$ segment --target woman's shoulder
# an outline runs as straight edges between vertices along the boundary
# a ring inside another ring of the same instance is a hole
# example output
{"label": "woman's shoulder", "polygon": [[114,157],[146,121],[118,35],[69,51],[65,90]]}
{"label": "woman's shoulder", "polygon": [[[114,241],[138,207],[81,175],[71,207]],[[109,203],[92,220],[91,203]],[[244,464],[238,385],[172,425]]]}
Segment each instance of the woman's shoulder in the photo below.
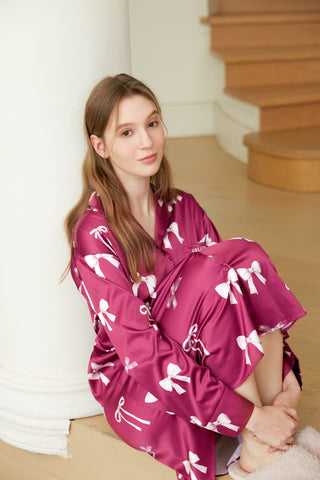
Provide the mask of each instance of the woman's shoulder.
{"label": "woman's shoulder", "polygon": [[201,208],[199,204],[195,198],[191,193],[181,190],[177,190],[177,194],[173,202],[176,206],[177,209],[177,207],[183,209],[187,208],[190,209],[196,209]]}
{"label": "woman's shoulder", "polygon": [[87,208],[80,216],[75,225],[74,230],[74,239],[75,243],[81,243],[88,236],[97,235],[96,231],[101,234],[106,234],[109,230],[109,226],[103,210],[102,204],[97,193],[93,192],[88,202]]}

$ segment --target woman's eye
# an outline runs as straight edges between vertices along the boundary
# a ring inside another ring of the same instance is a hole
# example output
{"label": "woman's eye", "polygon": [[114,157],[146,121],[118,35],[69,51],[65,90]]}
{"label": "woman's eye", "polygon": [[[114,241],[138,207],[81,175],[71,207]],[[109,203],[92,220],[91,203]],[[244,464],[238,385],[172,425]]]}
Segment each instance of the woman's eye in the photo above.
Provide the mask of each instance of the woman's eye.
{"label": "woman's eye", "polygon": [[121,133],[123,134],[120,135],[127,137],[131,135],[132,133],[132,131],[131,130],[127,130]]}
{"label": "woman's eye", "polygon": [[152,127],[156,127],[159,123],[159,122],[155,120],[149,123],[149,127],[154,128]]}

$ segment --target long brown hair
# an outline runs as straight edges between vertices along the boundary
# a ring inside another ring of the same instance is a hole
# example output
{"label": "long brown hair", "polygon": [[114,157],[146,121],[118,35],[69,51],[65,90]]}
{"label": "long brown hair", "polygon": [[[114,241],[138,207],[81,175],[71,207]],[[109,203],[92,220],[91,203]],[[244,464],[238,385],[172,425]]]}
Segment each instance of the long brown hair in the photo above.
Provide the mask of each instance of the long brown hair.
{"label": "long brown hair", "polygon": [[[84,161],[82,170],[83,188],[80,199],[65,218],[65,230],[71,250],[71,258],[73,253],[73,232],[76,222],[87,207],[88,201],[93,191],[97,192],[100,196],[106,218],[113,232],[116,236],[125,252],[130,275],[134,281],[138,281],[137,273],[142,266],[150,273],[154,267],[154,244],[152,240],[135,220],[131,212],[127,193],[115,173],[110,161],[100,156],[94,149],[90,140],[91,135],[102,137],[107,127],[112,113],[117,111],[119,103],[123,98],[135,95],[142,95],[153,102],[161,117],[161,110],[158,102],[152,91],[140,81],[126,74],[120,74],[113,77],[108,77],[99,82],[90,94],[85,107],[84,126],[88,149]],[[164,154],[159,170],[150,180],[157,196],[167,203],[176,196],[176,191],[173,187],[171,169]],[[70,261],[63,278],[70,269],[71,260]]]}

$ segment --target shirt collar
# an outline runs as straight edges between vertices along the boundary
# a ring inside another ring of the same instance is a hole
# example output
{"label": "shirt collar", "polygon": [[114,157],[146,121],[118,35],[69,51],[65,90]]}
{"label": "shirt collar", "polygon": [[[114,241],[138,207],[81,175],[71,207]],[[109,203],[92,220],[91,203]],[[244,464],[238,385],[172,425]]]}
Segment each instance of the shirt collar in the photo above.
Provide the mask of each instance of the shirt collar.
{"label": "shirt collar", "polygon": [[[174,207],[173,202],[166,203],[160,199],[158,197],[155,193],[154,196],[155,211],[156,221],[156,244],[161,245],[166,232],[173,214]],[[95,190],[91,195],[88,202],[88,207],[92,209],[96,209],[103,212],[103,208],[100,196]]]}
{"label": "shirt collar", "polygon": [[173,214],[173,207],[172,202],[166,203],[160,199],[155,195],[155,203],[156,225],[156,242],[158,245],[162,245],[163,239],[165,235],[171,219]]}

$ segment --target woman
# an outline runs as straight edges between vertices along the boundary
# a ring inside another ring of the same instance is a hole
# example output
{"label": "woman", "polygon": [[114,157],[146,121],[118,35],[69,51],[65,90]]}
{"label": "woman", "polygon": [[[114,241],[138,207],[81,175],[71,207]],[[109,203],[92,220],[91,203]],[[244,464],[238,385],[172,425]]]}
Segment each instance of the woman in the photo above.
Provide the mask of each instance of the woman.
{"label": "woman", "polygon": [[[165,138],[159,103],[149,88],[131,76],[121,74],[102,80],[92,91],[85,108],[85,127],[88,149],[83,168],[83,194],[66,219],[66,229],[71,248],[71,273],[78,288],[87,301],[97,336],[89,364],[89,382],[94,396],[104,409],[107,420],[118,435],[135,448],[143,450],[175,470],[180,479],[214,479],[215,474],[226,472],[225,466],[235,447],[237,437],[242,434],[240,464],[242,471],[251,472],[277,459],[293,442],[298,420],[296,409],[300,394],[300,377],[297,359],[284,341],[288,329],[305,312],[278,275],[270,259],[258,245],[247,239],[234,239],[223,242],[209,218],[191,195],[172,188],[170,169],[164,152]],[[221,444],[227,439],[232,443],[231,450]],[[215,446],[219,453],[216,466]]]}

